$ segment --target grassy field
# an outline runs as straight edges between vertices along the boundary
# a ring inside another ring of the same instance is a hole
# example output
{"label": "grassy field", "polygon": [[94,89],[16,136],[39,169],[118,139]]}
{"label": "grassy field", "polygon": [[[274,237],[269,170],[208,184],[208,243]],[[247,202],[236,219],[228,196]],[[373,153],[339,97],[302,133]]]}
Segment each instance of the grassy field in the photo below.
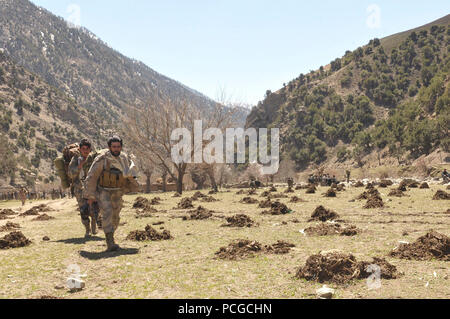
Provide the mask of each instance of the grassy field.
{"label": "grassy field", "polygon": [[[33,242],[28,247],[0,250],[0,298],[37,298],[44,296],[67,298],[316,298],[315,291],[323,284],[294,278],[297,268],[304,265],[309,256],[323,250],[338,249],[352,254],[359,260],[369,260],[373,257],[384,257],[405,275],[397,279],[383,281],[380,289],[368,290],[365,280],[356,280],[348,285],[328,285],[336,289],[335,298],[450,298],[449,262],[442,261],[414,261],[391,258],[386,255],[401,241],[414,241],[431,229],[450,236],[449,200],[430,200],[437,189],[445,190],[444,186],[432,185],[430,189],[410,189],[406,193],[409,197],[387,197],[390,188],[379,188],[381,195],[387,207],[378,209],[363,209],[364,201],[349,202],[365,189],[350,187],[332,199],[321,196],[329,188],[319,187],[315,194],[305,194],[305,190],[297,190],[288,196],[297,195],[308,202],[288,203],[289,198],[279,199],[295,212],[284,215],[262,215],[256,204],[243,204],[238,201],[248,195],[236,195],[236,189],[212,195],[220,201],[209,203],[195,201],[194,206],[200,205],[216,211],[218,216],[205,220],[183,221],[180,217],[186,215],[186,210],[173,209],[182,198],[172,198],[173,193],[143,195],[150,199],[156,196],[162,197],[162,204],[153,206],[160,211],[147,218],[136,218],[132,204],[137,195],[124,196],[125,203],[121,215],[121,224],[116,234],[116,241],[123,249],[116,253],[105,253],[104,232],[88,240],[84,240],[84,232],[74,199],[29,202],[22,208],[19,202],[0,202],[0,208],[10,208],[21,211],[44,202],[56,210],[46,213],[56,218],[48,221],[31,221],[35,216],[20,217],[16,215],[12,220],[0,220],[0,227],[8,221],[20,224],[22,233]],[[308,237],[302,234],[300,230],[315,224],[307,221],[313,211],[320,204],[335,211],[347,222],[355,225],[363,231],[353,237],[339,236]],[[233,239],[248,239],[271,245],[281,239],[297,245],[287,255],[261,254],[244,260],[232,261],[216,259],[214,254],[220,247],[228,245]],[[145,226],[161,221],[165,223],[155,228],[163,227],[173,235],[173,240],[137,242],[125,240],[132,230],[143,230]],[[67,266],[78,264],[86,282],[85,290],[73,293],[62,287],[68,275]],[[243,212],[259,223],[259,227],[243,228],[219,227],[226,222],[222,216],[229,216]],[[192,196],[194,192],[185,192],[182,197]],[[262,189],[253,197],[259,200]],[[42,241],[43,236],[48,236],[51,241]],[[286,188],[278,188],[279,194]],[[0,238],[8,233],[2,231]]]}

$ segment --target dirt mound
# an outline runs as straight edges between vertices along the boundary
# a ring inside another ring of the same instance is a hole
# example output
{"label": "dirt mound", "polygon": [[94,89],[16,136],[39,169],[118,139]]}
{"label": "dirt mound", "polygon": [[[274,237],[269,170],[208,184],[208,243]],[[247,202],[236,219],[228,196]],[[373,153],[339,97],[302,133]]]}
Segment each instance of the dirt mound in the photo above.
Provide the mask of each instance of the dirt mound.
{"label": "dirt mound", "polygon": [[162,199],[160,197],[157,197],[153,198],[150,202],[151,205],[159,205],[161,203]]}
{"label": "dirt mound", "polygon": [[214,202],[219,201],[219,200],[211,196],[204,196],[206,197],[202,198],[202,202]]}
{"label": "dirt mound", "polygon": [[177,192],[171,197],[178,198],[176,197],[181,197],[181,194]]}
{"label": "dirt mound", "polygon": [[439,260],[450,261],[450,238],[445,235],[432,230],[424,236],[418,238],[414,243],[404,244],[406,243],[401,243],[400,246],[391,251],[389,255],[395,257],[404,259],[425,260],[437,259]]}
{"label": "dirt mound", "polygon": [[358,200],[368,199],[373,196],[380,196],[380,194],[378,190],[374,188],[371,188],[367,191],[365,191],[362,193],[357,197],[355,198]]}
{"label": "dirt mound", "polygon": [[374,183],[369,183],[366,185],[366,189],[369,190],[374,188],[374,186],[375,188]]}
{"label": "dirt mound", "polygon": [[247,194],[248,195],[256,195],[257,193],[255,189],[252,189],[248,191]]}
{"label": "dirt mound", "polygon": [[262,214],[278,215],[289,214],[287,213],[292,213],[292,210],[290,209],[284,204],[277,201],[276,202],[272,202],[271,205],[270,210],[266,211],[263,211]]}
{"label": "dirt mound", "polygon": [[316,188],[313,184],[312,186],[307,188],[305,192],[307,194],[314,194],[316,192]]}
{"label": "dirt mound", "polygon": [[291,197],[291,198],[289,202],[294,203],[301,202],[305,202],[305,200],[303,200],[303,199],[296,196],[295,196]]}
{"label": "dirt mound", "polygon": [[241,202],[239,203],[250,204],[254,204],[258,203],[258,200],[251,197],[245,197],[239,201]]}
{"label": "dirt mound", "polygon": [[243,190],[239,190],[240,191],[236,192],[236,195],[240,195],[245,194],[245,191]]}
{"label": "dirt mound", "polygon": [[223,224],[222,227],[250,227],[258,225],[248,216],[244,214],[236,214],[236,215],[229,217],[225,218],[228,224]]}
{"label": "dirt mound", "polygon": [[408,187],[411,188],[417,188],[421,185],[419,183],[415,181],[416,182],[413,182],[409,183]]}
{"label": "dirt mound", "polygon": [[444,191],[440,190],[438,190],[435,194],[432,199],[435,200],[446,200],[450,199],[450,194]]}
{"label": "dirt mound", "polygon": [[394,185],[392,184],[394,183],[390,180],[384,179],[380,181],[379,186],[380,187],[384,187],[382,188],[386,187]]}
{"label": "dirt mound", "polygon": [[405,185],[402,185],[400,184],[397,189],[398,190],[403,192],[408,190],[407,189]]}
{"label": "dirt mound", "polygon": [[148,199],[139,196],[139,197],[136,198],[133,204],[133,208],[144,208],[150,206],[150,201]]}
{"label": "dirt mound", "polygon": [[334,223],[321,223],[316,226],[310,227],[305,229],[304,231],[307,235],[312,236],[323,236],[334,235],[349,236],[353,236],[359,233],[360,231],[356,226],[352,225],[342,227],[340,224]]}
{"label": "dirt mound", "polygon": [[138,209],[136,212],[136,213],[135,217],[138,218],[152,217],[152,213],[153,214],[158,212],[158,210],[151,206],[148,206],[140,210]]}
{"label": "dirt mound", "polygon": [[353,255],[340,252],[324,252],[309,257],[306,262],[305,266],[299,268],[296,274],[296,278],[303,278],[307,280],[313,280],[321,283],[328,282],[339,284],[344,284],[356,279],[363,279],[368,277],[372,274],[368,272],[367,266],[373,264],[378,265],[381,269],[381,278],[388,279],[393,279],[399,276],[396,267],[390,264],[385,260],[381,258],[373,258],[373,262],[358,262]]}
{"label": "dirt mound", "polygon": [[360,181],[359,181],[353,186],[356,187],[364,187],[364,184]]}
{"label": "dirt mound", "polygon": [[21,228],[21,226],[19,224],[10,222],[7,222],[4,226],[0,226],[0,232],[4,232],[16,230]]}
{"label": "dirt mound", "polygon": [[39,215],[39,213],[43,212],[47,212],[54,211],[53,209],[49,207],[45,204],[40,204],[42,205],[35,206],[33,207],[18,216],[35,216]]}
{"label": "dirt mound", "polygon": [[198,200],[202,198],[206,197],[208,196],[204,194],[199,191],[198,191],[190,198],[193,200]]}
{"label": "dirt mound", "polygon": [[261,197],[270,197],[271,195],[269,191],[264,191],[261,195]]}
{"label": "dirt mound", "polygon": [[241,259],[254,256],[255,253],[280,254],[285,254],[289,252],[291,247],[295,247],[295,245],[284,241],[279,241],[272,245],[266,245],[264,246],[260,243],[256,241],[245,240],[243,239],[239,239],[234,241],[227,246],[226,247],[222,247],[215,253],[218,258],[223,259],[232,260]]}
{"label": "dirt mound", "polygon": [[27,246],[31,244],[31,241],[24,236],[22,232],[18,231],[14,231],[0,239],[0,249],[5,249],[23,247]]}
{"label": "dirt mound", "polygon": [[210,210],[207,209],[201,206],[200,206],[195,210],[189,211],[190,216],[189,217],[185,216],[184,215],[183,220],[202,220],[210,218],[213,215],[214,211]]}
{"label": "dirt mound", "polygon": [[278,240],[277,243],[270,245],[266,245],[264,248],[267,253],[282,254],[286,254],[290,252],[290,248],[295,247],[295,245],[286,241]]}
{"label": "dirt mound", "polygon": [[246,240],[238,239],[228,245],[229,246],[219,248],[219,249],[215,254],[218,258],[222,259],[233,260],[240,259],[253,256],[256,253],[262,251],[263,247],[259,242],[255,241]]}
{"label": "dirt mound", "polygon": [[10,209],[4,209],[0,210],[0,216],[10,216],[18,214],[14,211]]}
{"label": "dirt mound", "polygon": [[394,197],[392,196],[399,197],[407,196],[408,195],[404,194],[404,192],[398,189],[395,189],[391,190],[388,194],[388,196]]}
{"label": "dirt mound", "polygon": [[271,200],[269,199],[271,198],[268,199],[264,201],[260,201],[259,205],[257,206],[260,208],[270,208],[272,204]]}
{"label": "dirt mound", "polygon": [[337,191],[345,191],[345,185],[343,184],[338,184],[336,188]]}
{"label": "dirt mound", "polygon": [[373,195],[368,199],[366,204],[362,207],[368,209],[376,208],[380,208],[384,207],[384,204],[382,198],[378,195]]}
{"label": "dirt mound", "polygon": [[424,182],[418,187],[421,189],[429,189],[429,187],[428,183]]}
{"label": "dirt mound", "polygon": [[329,189],[328,189],[326,193],[323,194],[324,197],[336,197],[336,193],[335,189],[331,188]]}
{"label": "dirt mound", "polygon": [[42,214],[37,217],[31,220],[34,221],[46,221],[50,220],[55,219],[55,218],[46,214]]}
{"label": "dirt mound", "polygon": [[277,198],[275,199],[282,198],[289,198],[289,196],[284,194],[278,193],[271,195],[271,198]]}
{"label": "dirt mound", "polygon": [[177,207],[181,209],[187,209],[194,208],[192,201],[192,199],[188,197],[184,198],[179,202]]}
{"label": "dirt mound", "polygon": [[311,216],[311,218],[309,221],[319,220],[320,221],[324,222],[328,220],[332,220],[337,218],[340,216],[335,212],[327,209],[322,206],[318,206],[314,211]]}
{"label": "dirt mound", "polygon": [[167,240],[174,238],[171,236],[169,231],[165,230],[161,233],[156,230],[149,225],[147,225],[144,231],[135,230],[135,231],[130,232],[128,236],[125,238],[128,240],[139,241],[143,241],[150,240],[152,241]]}
{"label": "dirt mound", "polygon": [[269,192],[277,192],[277,190],[274,186],[271,186],[270,190],[269,188]]}

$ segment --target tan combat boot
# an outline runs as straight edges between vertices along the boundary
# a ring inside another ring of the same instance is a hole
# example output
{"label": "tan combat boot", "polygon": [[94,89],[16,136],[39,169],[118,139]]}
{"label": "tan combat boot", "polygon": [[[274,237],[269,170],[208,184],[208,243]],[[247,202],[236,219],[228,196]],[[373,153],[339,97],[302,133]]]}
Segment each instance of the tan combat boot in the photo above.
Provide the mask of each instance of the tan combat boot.
{"label": "tan combat boot", "polygon": [[86,230],[85,234],[85,238],[91,237],[90,236],[91,230],[89,221],[87,222],[83,222],[83,226],[84,225]]}
{"label": "tan combat boot", "polygon": [[91,218],[91,227],[92,235],[96,235],[97,234],[96,225],[96,220],[93,218]]}
{"label": "tan combat boot", "polygon": [[116,251],[120,248],[116,243],[115,245],[114,238],[114,233],[112,232],[110,233],[105,233],[107,246],[107,250],[105,250],[109,252],[112,251]]}

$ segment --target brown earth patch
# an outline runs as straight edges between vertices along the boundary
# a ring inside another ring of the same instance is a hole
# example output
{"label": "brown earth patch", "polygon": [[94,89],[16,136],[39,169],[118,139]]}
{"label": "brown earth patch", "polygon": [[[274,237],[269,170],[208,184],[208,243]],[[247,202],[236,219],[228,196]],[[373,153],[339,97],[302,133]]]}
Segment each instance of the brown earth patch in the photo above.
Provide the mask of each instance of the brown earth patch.
{"label": "brown earth patch", "polygon": [[282,215],[290,213],[292,213],[292,210],[290,209],[284,204],[277,201],[276,202],[272,202],[271,205],[270,210],[266,211],[263,211],[262,214],[278,215]]}
{"label": "brown earth patch", "polygon": [[171,236],[169,231],[165,230],[163,232],[159,232],[153,228],[149,225],[147,225],[144,231],[137,230],[130,232],[126,238],[127,240],[140,241],[145,241],[150,240],[152,241],[167,240],[174,238]]}
{"label": "brown earth patch", "polygon": [[344,284],[348,283],[354,279],[363,279],[369,277],[371,273],[367,272],[367,266],[371,264],[377,264],[381,269],[381,278],[386,279],[393,279],[399,277],[400,275],[397,271],[396,267],[392,265],[382,258],[373,258],[373,262],[358,262],[353,255],[341,252],[325,252],[313,255],[308,258],[304,266],[299,268],[295,276],[295,277],[305,279],[309,281],[311,280],[321,282],[319,283],[329,282],[337,284]]}
{"label": "brown earth patch", "polygon": [[214,211],[210,210],[207,209],[201,206],[198,206],[198,208],[194,210],[189,211],[190,216],[185,216],[184,215],[183,220],[204,220],[209,218],[213,215]]}
{"label": "brown earth patch", "polygon": [[446,200],[450,199],[450,194],[442,190],[438,190],[435,194],[432,199],[435,200]]}
{"label": "brown earth patch", "polygon": [[33,207],[18,216],[36,216],[40,214],[38,213],[44,212],[48,212],[53,211],[55,210],[51,208],[45,204],[40,204],[42,205],[35,206]]}
{"label": "brown earth patch", "polygon": [[254,204],[258,203],[258,200],[254,198],[250,197],[245,197],[239,201],[241,202],[239,203],[250,204]]}
{"label": "brown earth patch", "polygon": [[14,231],[0,239],[0,249],[18,248],[27,246],[31,244],[31,241],[24,236],[22,232],[18,231]]}
{"label": "brown earth patch", "polygon": [[263,245],[256,241],[245,240],[243,239],[239,239],[234,241],[225,247],[221,247],[215,254],[217,258],[222,259],[233,260],[242,259],[254,256],[256,253],[279,254],[285,254],[289,252],[291,247],[296,247],[293,244],[280,240],[276,243],[272,245]]}
{"label": "brown earth patch", "polygon": [[312,221],[316,220],[324,222],[328,220],[332,220],[338,218],[339,216],[336,212],[327,209],[322,206],[318,206],[314,211],[311,216],[311,218],[307,221]]}
{"label": "brown earth patch", "polygon": [[31,220],[34,221],[46,221],[50,220],[55,219],[55,218],[46,214],[42,214],[37,217]]}
{"label": "brown earth patch", "polygon": [[178,208],[183,209],[195,208],[194,207],[192,201],[192,199],[188,197],[184,198],[178,203]]}
{"label": "brown earth patch", "polygon": [[366,204],[363,207],[363,208],[368,209],[376,208],[380,208],[384,207],[384,204],[382,198],[378,195],[373,195],[368,199]]}
{"label": "brown earth patch", "polygon": [[271,202],[270,198],[264,201],[260,201],[258,207],[261,208],[270,208],[272,204],[272,200]]}
{"label": "brown earth patch", "polygon": [[21,226],[19,224],[10,222],[7,222],[4,226],[0,226],[0,232],[4,232],[16,230],[21,228]]}
{"label": "brown earth patch", "polygon": [[428,183],[424,182],[420,185],[420,187],[418,188],[423,189],[429,189],[429,187]]}
{"label": "brown earth patch", "polygon": [[304,232],[309,236],[323,236],[334,235],[349,236],[353,236],[359,233],[361,231],[354,225],[344,226],[344,227],[337,223],[321,223],[316,226],[310,227],[305,229]]}
{"label": "brown earth patch", "polygon": [[420,237],[413,243],[408,244],[402,243],[397,248],[390,252],[390,256],[399,258],[403,259],[426,260],[437,259],[439,260],[450,261],[450,238],[445,235],[432,230],[425,235]]}
{"label": "brown earth patch", "polygon": [[236,215],[229,217],[226,218],[227,224],[220,225],[223,227],[248,227],[257,226],[257,223],[256,223],[248,216],[244,214],[236,214]]}

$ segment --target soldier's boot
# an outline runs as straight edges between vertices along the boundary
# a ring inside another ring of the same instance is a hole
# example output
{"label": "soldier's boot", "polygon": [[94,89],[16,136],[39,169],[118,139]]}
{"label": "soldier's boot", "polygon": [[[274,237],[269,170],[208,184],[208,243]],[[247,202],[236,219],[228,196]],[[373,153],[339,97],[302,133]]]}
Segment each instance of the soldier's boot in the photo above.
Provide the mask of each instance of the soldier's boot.
{"label": "soldier's boot", "polygon": [[96,221],[95,218],[91,218],[91,230],[93,235],[96,235],[97,233],[96,225]]}
{"label": "soldier's boot", "polygon": [[107,246],[107,252],[116,251],[120,249],[120,248],[116,243],[115,245],[114,238],[114,233],[112,232],[108,233],[105,233]]}
{"label": "soldier's boot", "polygon": [[86,232],[85,233],[85,238],[86,238],[90,237],[91,229],[89,220],[85,221],[86,220],[83,220],[83,224],[85,227]]}

